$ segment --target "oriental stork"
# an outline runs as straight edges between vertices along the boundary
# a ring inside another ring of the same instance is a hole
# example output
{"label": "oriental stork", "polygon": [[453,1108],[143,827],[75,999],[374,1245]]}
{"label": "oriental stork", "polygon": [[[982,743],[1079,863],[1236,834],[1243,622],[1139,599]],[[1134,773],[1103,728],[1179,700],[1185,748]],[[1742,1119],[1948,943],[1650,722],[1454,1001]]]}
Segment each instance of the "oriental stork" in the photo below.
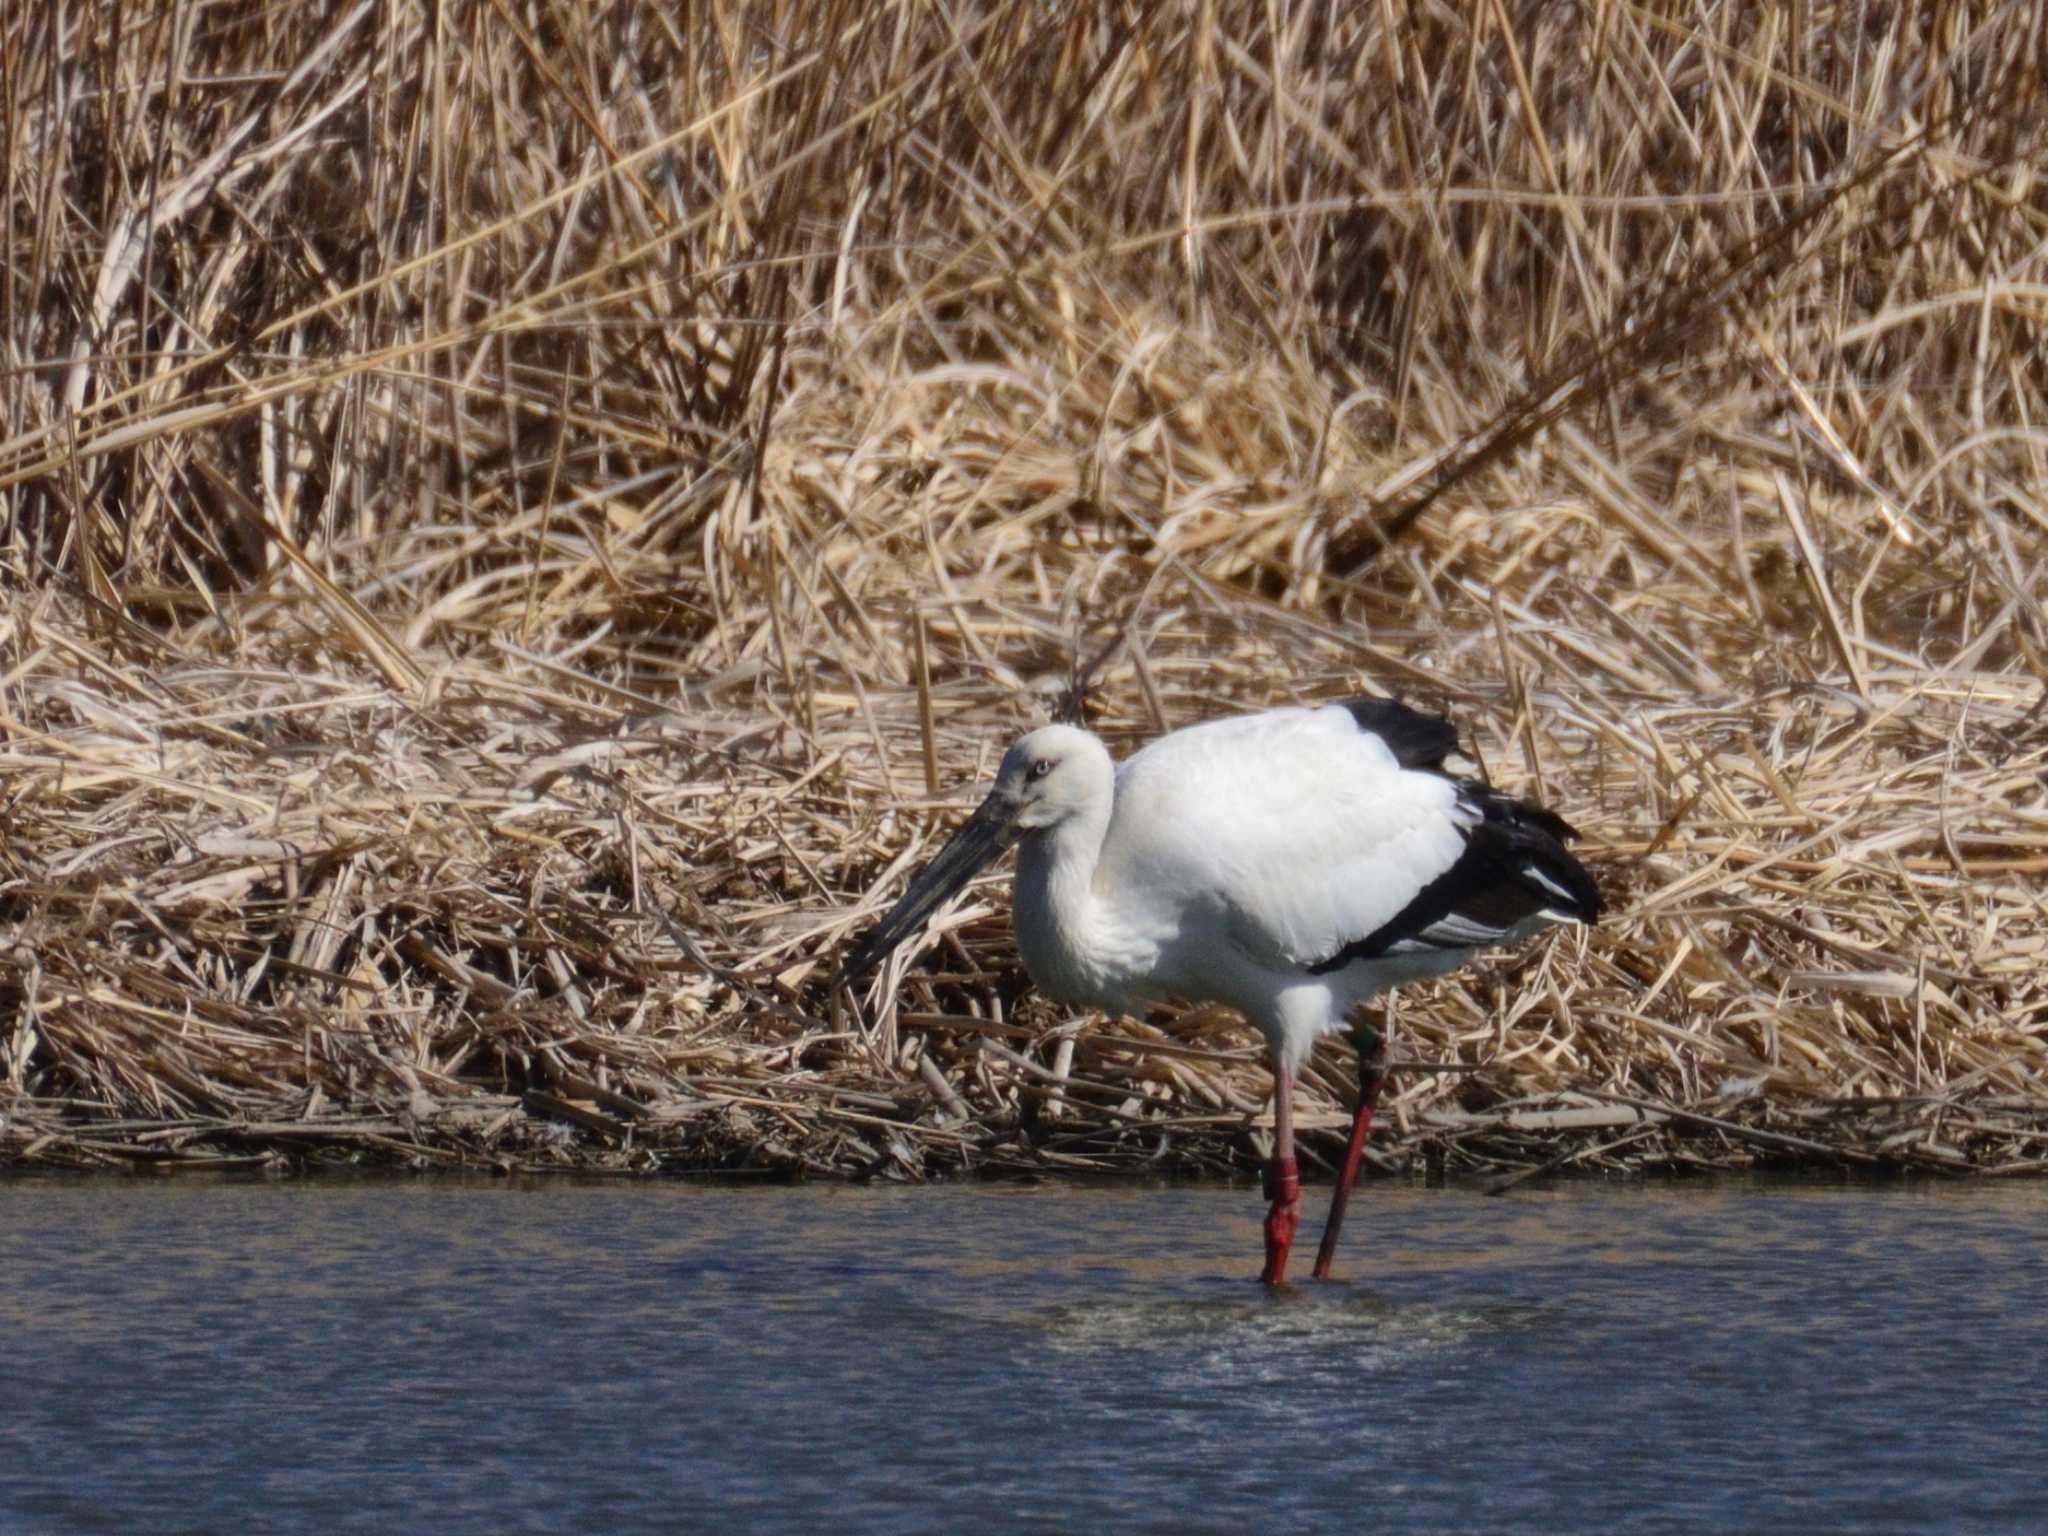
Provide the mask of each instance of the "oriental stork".
{"label": "oriental stork", "polygon": [[[987,799],[845,961],[839,981],[858,981],[1006,848],[1017,847],[1013,916],[1016,940],[1033,983],[1054,1001],[1134,1016],[1170,998],[1236,1008],[1266,1037],[1275,1085],[1273,1154],[1266,1170],[1265,1282],[1281,1283],[1299,1219],[1300,1190],[1293,1129],[1293,1079],[1319,1036],[1343,1030],[1361,1004],[1395,985],[1448,972],[1489,947],[1519,942],[1554,924],[1593,923],[1602,909],[1598,888],[1565,845],[1575,834],[1559,816],[1444,768],[1458,738],[1449,721],[1390,700],[1358,698],[1316,708],[1284,708],[1185,727],[1153,741],[1118,766],[1095,734],[1055,724],[1024,735],[1008,750]],[[1384,1069],[1384,1042],[1359,1017],[1360,1098],[1315,1273],[1325,1277]]]}

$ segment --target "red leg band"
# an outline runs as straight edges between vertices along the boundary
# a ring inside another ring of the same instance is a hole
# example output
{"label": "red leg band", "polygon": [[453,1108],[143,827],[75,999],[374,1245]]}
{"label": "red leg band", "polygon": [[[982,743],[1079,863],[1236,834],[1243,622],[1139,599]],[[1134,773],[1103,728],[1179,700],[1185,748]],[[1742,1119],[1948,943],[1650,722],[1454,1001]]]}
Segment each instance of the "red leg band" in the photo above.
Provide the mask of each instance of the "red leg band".
{"label": "red leg band", "polygon": [[1266,1173],[1266,1190],[1272,1201],[1265,1222],[1266,1261],[1261,1278],[1267,1285],[1278,1285],[1283,1281],[1292,1243],[1299,1225],[1300,1182],[1297,1162],[1291,1158],[1270,1160]]}

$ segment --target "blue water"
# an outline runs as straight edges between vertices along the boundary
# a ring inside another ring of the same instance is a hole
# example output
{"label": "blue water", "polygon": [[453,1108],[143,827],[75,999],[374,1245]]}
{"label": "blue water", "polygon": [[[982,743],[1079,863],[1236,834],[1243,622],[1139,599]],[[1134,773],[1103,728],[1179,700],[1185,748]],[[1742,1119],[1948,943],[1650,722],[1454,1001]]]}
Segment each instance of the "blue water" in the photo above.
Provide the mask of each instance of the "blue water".
{"label": "blue water", "polygon": [[[1488,1200],[1469,1190],[1373,1184],[1356,1201],[1340,1282],[1267,1294],[1254,1283],[1261,1203],[1248,1188],[875,1189],[408,1182],[187,1183],[37,1179],[0,1180],[0,1530],[13,1531],[790,1531],[1115,1530],[1119,1531],[2048,1531],[2048,1185],[1564,1184]],[[1311,1190],[1298,1266],[1306,1274],[1322,1193]]]}

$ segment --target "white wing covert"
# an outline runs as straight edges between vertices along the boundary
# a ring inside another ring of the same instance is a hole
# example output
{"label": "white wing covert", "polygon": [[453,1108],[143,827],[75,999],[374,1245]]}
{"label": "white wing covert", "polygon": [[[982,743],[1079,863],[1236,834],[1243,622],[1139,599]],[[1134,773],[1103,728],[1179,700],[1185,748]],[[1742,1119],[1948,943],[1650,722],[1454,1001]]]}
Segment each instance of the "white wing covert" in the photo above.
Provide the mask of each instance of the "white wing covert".
{"label": "white wing covert", "polygon": [[1132,756],[1118,773],[1116,815],[1101,867],[1122,888],[1140,887],[1214,915],[1248,958],[1263,966],[1306,970],[1386,927],[1424,889],[1456,865],[1466,845],[1457,784],[1439,773],[1406,771],[1380,736],[1368,732],[1342,707],[1277,711],[1183,729]]}
{"label": "white wing covert", "polygon": [[1357,700],[1316,710],[1284,710],[1192,727],[1164,738],[1127,761],[1117,779],[1117,814],[1102,865],[1115,881],[1135,881],[1159,902],[1207,913],[1252,962],[1320,974],[1389,955],[1471,951],[1551,921],[1593,920],[1601,905],[1597,891],[1563,844],[1573,833],[1560,818],[1441,768],[1456,739],[1448,722],[1388,701]]}

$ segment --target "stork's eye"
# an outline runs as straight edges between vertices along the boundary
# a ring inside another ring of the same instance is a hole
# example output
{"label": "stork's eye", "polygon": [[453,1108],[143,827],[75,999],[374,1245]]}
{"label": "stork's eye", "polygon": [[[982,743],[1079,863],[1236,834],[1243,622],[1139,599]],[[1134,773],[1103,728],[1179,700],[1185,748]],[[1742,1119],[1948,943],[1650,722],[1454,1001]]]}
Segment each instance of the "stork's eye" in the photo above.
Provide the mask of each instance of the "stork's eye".
{"label": "stork's eye", "polygon": [[1043,758],[1034,761],[1030,766],[1027,772],[1027,779],[1033,781],[1040,780],[1044,778],[1051,772],[1055,765],[1054,759]]}

